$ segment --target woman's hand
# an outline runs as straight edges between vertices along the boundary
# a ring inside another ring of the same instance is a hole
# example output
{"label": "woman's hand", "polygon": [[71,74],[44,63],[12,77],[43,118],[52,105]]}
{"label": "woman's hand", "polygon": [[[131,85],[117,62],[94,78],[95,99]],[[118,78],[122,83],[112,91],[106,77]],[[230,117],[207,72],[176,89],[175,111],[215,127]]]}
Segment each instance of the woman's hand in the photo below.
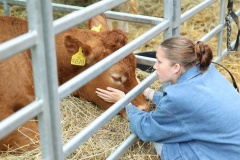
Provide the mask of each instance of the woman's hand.
{"label": "woman's hand", "polygon": [[[147,88],[142,92],[143,94],[146,98],[146,99],[151,100],[153,99],[154,93],[155,91],[152,89],[148,87],[149,88]],[[140,80],[136,77],[138,83],[140,83]]]}
{"label": "woman's hand", "polygon": [[96,88],[96,94],[105,101],[107,102],[114,103],[121,99],[124,95],[125,97],[125,93],[124,92],[114,88],[108,87],[107,86],[107,90],[102,89],[98,88]]}

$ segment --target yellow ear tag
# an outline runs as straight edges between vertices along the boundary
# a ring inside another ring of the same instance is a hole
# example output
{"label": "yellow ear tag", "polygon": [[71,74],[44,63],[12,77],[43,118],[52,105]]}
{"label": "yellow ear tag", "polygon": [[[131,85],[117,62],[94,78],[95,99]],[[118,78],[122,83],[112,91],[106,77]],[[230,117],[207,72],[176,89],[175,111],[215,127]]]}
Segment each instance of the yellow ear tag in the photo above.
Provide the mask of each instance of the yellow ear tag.
{"label": "yellow ear tag", "polygon": [[94,27],[93,26],[91,30],[96,32],[100,32],[102,25],[100,24],[98,25],[100,26]]}
{"label": "yellow ear tag", "polygon": [[72,56],[71,63],[73,65],[84,66],[85,64],[85,58],[83,54],[82,49],[83,48],[79,47],[79,51]]}

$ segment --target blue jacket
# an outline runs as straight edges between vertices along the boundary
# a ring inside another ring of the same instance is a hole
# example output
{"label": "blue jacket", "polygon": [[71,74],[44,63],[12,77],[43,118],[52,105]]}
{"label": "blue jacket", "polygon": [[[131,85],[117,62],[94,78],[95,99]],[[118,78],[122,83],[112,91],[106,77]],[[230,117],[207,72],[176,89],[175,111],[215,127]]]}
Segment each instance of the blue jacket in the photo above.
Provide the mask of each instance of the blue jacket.
{"label": "blue jacket", "polygon": [[177,83],[167,87],[163,92],[155,92],[153,99],[153,103],[157,105],[155,110],[148,113],[137,109],[136,107],[130,104],[126,108],[127,114],[129,119],[131,131],[144,141],[150,141],[163,143],[161,158],[163,160],[240,160],[240,95],[233,87],[216,69],[213,65],[210,65],[207,71],[203,74],[201,74],[197,66],[190,69],[186,72],[178,79]]}

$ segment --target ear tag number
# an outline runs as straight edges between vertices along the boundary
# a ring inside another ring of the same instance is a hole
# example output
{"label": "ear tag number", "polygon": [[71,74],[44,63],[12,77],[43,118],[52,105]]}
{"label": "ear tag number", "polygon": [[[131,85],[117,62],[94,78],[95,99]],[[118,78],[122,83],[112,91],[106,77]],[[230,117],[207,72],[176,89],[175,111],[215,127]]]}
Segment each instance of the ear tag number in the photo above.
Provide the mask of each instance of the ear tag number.
{"label": "ear tag number", "polygon": [[79,47],[79,51],[72,56],[71,63],[72,65],[83,66],[85,65],[85,60],[86,62],[84,55],[82,51],[82,49],[83,48]]}
{"label": "ear tag number", "polygon": [[100,23],[99,26],[94,27],[93,26],[91,30],[96,32],[100,32],[102,25]]}

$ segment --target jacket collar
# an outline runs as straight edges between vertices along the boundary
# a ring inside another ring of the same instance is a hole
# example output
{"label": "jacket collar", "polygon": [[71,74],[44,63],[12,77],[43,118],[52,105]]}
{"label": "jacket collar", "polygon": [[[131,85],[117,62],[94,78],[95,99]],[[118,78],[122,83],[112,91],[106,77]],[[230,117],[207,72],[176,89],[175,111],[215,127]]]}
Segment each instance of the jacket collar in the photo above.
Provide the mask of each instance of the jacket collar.
{"label": "jacket collar", "polygon": [[178,79],[176,83],[180,83],[188,81],[193,78],[201,74],[201,72],[198,66],[195,66],[191,68],[185,72],[185,73],[181,75],[179,79]]}

